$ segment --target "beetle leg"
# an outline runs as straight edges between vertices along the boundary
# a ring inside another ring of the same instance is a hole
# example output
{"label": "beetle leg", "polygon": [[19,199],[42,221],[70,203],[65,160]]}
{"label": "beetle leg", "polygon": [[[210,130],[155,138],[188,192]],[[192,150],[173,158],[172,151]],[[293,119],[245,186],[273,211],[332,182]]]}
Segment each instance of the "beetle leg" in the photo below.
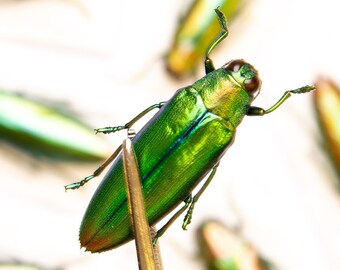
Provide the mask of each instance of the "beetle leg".
{"label": "beetle leg", "polygon": [[266,110],[262,108],[258,107],[250,107],[247,113],[248,116],[262,116],[269,113],[273,112],[275,110],[280,106],[293,94],[297,94],[306,93],[311,91],[315,89],[315,86],[311,86],[307,85],[297,89],[293,90],[286,91],[283,95],[273,106]]}
{"label": "beetle leg", "polygon": [[[125,129],[128,129],[135,123],[145,115],[152,110],[156,108],[160,108],[166,103],[164,102],[160,102],[160,103],[152,105],[143,111],[123,126],[109,127],[95,129],[96,133],[105,133],[103,134],[111,133]],[[65,190],[72,189],[77,189],[86,184],[87,182],[101,174],[104,169],[115,159],[120,152],[123,146],[119,146],[113,154],[96,170],[94,172],[92,175],[86,177],[82,180],[78,182],[70,184],[65,186]]]}
{"label": "beetle leg", "polygon": [[82,180],[78,182],[77,182],[64,186],[66,192],[69,189],[77,189],[84,185],[89,181],[94,178],[100,175],[111,162],[117,157],[120,152],[122,148],[122,145],[120,145],[116,150],[100,167],[96,169],[92,175],[86,177]]}
{"label": "beetle leg", "polygon": [[210,58],[209,56],[210,54],[213,50],[221,41],[227,37],[229,32],[227,26],[227,21],[223,13],[217,8],[216,7],[215,11],[217,15],[219,22],[221,26],[222,30],[218,37],[212,42],[206,52],[204,64],[205,66],[205,70],[206,74],[207,74],[215,70],[215,68],[213,62]]}
{"label": "beetle leg", "polygon": [[189,207],[189,208],[185,216],[182,226],[182,227],[185,231],[187,226],[191,223],[192,215],[194,207],[195,204],[206,189],[212,180],[217,170],[219,163],[217,163],[213,168],[209,176],[201,188],[196,195],[192,198],[191,194],[187,197],[185,201],[185,205],[172,216],[168,222],[159,230],[157,232],[155,238],[154,236],[153,244],[155,244],[160,236],[162,236],[164,233],[173,222]]}
{"label": "beetle leg", "polygon": [[195,204],[206,189],[212,180],[217,170],[219,163],[217,163],[213,168],[209,176],[201,188],[198,192],[193,198],[190,205],[188,210],[184,218],[184,220],[182,226],[183,230],[186,230],[187,224],[188,226],[191,222],[193,212]]}
{"label": "beetle leg", "polygon": [[[117,157],[120,152],[122,148],[121,144],[112,155],[96,170],[94,172],[92,175],[86,177],[82,180],[65,186],[65,191],[69,189],[77,189],[84,185],[89,181],[94,178],[100,175],[111,162]],[[96,133],[105,133],[103,134],[111,133],[125,129],[128,129],[141,118],[145,115],[152,110],[156,108],[160,108],[167,102],[160,102],[160,103],[152,105],[143,111],[123,126],[109,127],[97,129],[95,129]]]}
{"label": "beetle leg", "polygon": [[159,237],[161,237],[165,232],[180,215],[188,208],[192,200],[192,195],[190,194],[184,201],[185,205],[174,214],[161,229],[158,230],[152,241],[153,245],[155,245]]}
{"label": "beetle leg", "polygon": [[166,102],[160,102],[160,103],[152,105],[143,111],[135,117],[130,121],[124,125],[123,126],[107,127],[96,129],[95,130],[96,134],[99,133],[105,133],[103,134],[113,133],[124,129],[128,129],[140,119],[147,114],[147,113],[156,108],[160,109]]}

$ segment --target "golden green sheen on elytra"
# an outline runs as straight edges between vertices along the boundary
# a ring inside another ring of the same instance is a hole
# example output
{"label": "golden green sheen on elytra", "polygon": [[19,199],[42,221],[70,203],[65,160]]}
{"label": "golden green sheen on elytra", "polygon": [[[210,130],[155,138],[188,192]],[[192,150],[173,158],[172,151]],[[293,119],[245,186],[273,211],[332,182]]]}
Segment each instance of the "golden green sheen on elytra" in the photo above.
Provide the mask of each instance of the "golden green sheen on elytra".
{"label": "golden green sheen on elytra", "polygon": [[0,91],[0,137],[33,153],[33,154],[65,159],[86,160],[96,160],[103,159],[107,154],[107,148],[108,146],[100,136],[95,136],[93,129],[89,128],[74,117],[65,114],[56,109],[16,94],[12,94],[4,91]]}

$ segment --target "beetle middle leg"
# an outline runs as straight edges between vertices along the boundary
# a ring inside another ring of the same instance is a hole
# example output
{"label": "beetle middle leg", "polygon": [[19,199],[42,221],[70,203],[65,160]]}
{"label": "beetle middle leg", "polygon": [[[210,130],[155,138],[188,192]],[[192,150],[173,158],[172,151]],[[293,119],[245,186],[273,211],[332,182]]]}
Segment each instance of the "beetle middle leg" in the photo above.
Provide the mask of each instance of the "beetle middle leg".
{"label": "beetle middle leg", "polygon": [[135,117],[124,125],[123,126],[107,127],[96,129],[95,130],[96,133],[105,133],[103,134],[113,133],[124,129],[128,129],[140,119],[152,110],[156,108],[160,109],[166,102],[160,102],[149,107],[140,113]]}
{"label": "beetle middle leg", "polygon": [[[117,157],[120,152],[122,148],[121,144],[112,155],[96,170],[94,172],[92,175],[86,177],[80,181],[65,186],[65,191],[71,189],[77,189],[84,185],[92,179],[100,175],[111,162]],[[123,126],[109,127],[95,129],[96,133],[104,133],[104,134],[116,132],[124,129],[128,129],[135,123],[149,112],[154,109],[156,108],[160,109],[165,103],[166,102],[160,102],[149,107],[143,111]]]}
{"label": "beetle middle leg", "polygon": [[215,68],[213,62],[210,58],[209,55],[220,42],[227,37],[229,32],[227,26],[227,21],[223,13],[217,8],[216,7],[215,11],[218,17],[222,30],[218,37],[214,40],[207,50],[206,52],[204,64],[205,66],[205,70],[206,74],[207,74],[215,70]]}
{"label": "beetle middle leg", "polygon": [[219,163],[217,163],[213,168],[209,176],[201,188],[193,198],[191,202],[188,210],[184,218],[184,220],[182,226],[183,230],[186,230],[186,227],[191,223],[192,217],[193,212],[195,204],[211,182],[213,178],[216,173]]}

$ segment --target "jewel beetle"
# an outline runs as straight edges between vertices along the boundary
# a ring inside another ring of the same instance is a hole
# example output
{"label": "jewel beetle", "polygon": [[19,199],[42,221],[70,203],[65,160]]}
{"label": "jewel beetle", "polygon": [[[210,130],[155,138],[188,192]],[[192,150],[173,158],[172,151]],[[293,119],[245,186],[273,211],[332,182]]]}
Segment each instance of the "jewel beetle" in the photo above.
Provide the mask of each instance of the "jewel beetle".
{"label": "jewel beetle", "polygon": [[[245,115],[261,116],[270,113],[280,106],[292,94],[304,93],[313,90],[315,86],[306,86],[286,92],[273,106],[266,110],[258,107],[251,106],[252,102],[259,93],[261,81],[255,68],[243,60],[233,60],[218,69],[214,68],[213,62],[209,57],[211,52],[228,34],[227,25],[224,15],[219,9],[215,9],[222,29],[221,33],[206,51],[205,65],[206,75],[189,86],[179,89],[170,100],[153,105],[143,111],[129,122],[122,126],[101,128],[95,131],[102,133],[110,133],[129,128],[147,113],[155,108],[159,108],[158,112],[151,118],[132,140],[139,166],[140,174],[145,202],[146,215],[150,225],[154,225],[172,211],[177,206],[184,201],[184,205],[157,233],[155,239],[162,235],[171,223],[181,214],[187,210],[182,227],[185,228],[190,223],[194,206],[198,199],[215,175],[219,161],[233,142],[236,128],[240,123]],[[113,164],[94,194],[83,218],[79,235],[81,246],[92,252],[100,252],[115,248],[133,239],[132,229],[127,204],[121,152],[121,145],[106,162],[91,175],[78,182],[65,186],[65,189],[76,189],[98,175],[114,160]],[[191,191],[207,176],[205,183],[195,196],[191,196]]]}

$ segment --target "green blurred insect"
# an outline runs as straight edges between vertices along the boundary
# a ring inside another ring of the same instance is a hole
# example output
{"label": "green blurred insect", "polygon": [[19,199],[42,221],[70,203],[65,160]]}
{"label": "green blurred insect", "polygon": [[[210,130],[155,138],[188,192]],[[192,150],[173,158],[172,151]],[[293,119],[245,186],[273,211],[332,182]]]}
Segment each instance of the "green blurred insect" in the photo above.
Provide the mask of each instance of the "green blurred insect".
{"label": "green blurred insect", "polygon": [[56,268],[48,268],[40,266],[36,264],[24,262],[25,261],[15,260],[10,260],[8,261],[0,261],[0,270],[60,270],[64,269],[60,267]]}
{"label": "green blurred insect", "polygon": [[90,161],[103,159],[107,153],[107,146],[103,138],[93,135],[93,130],[81,122],[70,114],[63,113],[60,109],[57,109],[21,95],[0,90],[0,139],[5,140],[30,152],[38,156],[41,155],[54,158],[77,160],[78,161]]}
{"label": "green blurred insect", "polygon": [[208,48],[220,31],[220,26],[211,10],[219,5],[219,8],[229,20],[233,18],[239,9],[242,0],[195,0],[181,21],[176,33],[172,46],[166,57],[166,69],[174,76],[180,78],[194,72],[198,65],[201,63]]}
{"label": "green blurred insect", "polygon": [[240,237],[236,232],[223,225],[223,224],[215,220],[208,220],[199,226],[197,233],[197,238],[200,251],[206,265],[206,269],[213,270],[269,270],[274,269],[273,265],[259,255],[253,246]]}
{"label": "green blurred insect", "polygon": [[50,269],[42,268],[38,267],[38,266],[26,264],[7,263],[6,263],[2,264],[0,264],[0,270],[48,270]]}
{"label": "green blurred insect", "polygon": [[[317,91],[314,92],[314,104],[319,124],[323,137],[323,145],[325,149],[329,155],[331,161],[338,175],[339,180],[340,180],[340,89],[329,79],[324,78],[320,78],[316,83]],[[340,189],[340,182],[338,184]]]}
{"label": "green blurred insect", "polygon": [[[245,115],[262,116],[275,110],[292,94],[304,93],[313,90],[314,86],[306,86],[290,91],[286,91],[280,100],[267,110],[250,105],[259,93],[261,81],[254,67],[242,60],[233,60],[216,70],[208,54],[227,36],[228,32],[225,17],[220,11],[215,9],[222,27],[222,31],[206,52],[205,65],[206,75],[191,85],[178,90],[170,100],[153,105],[142,112],[125,125],[98,129],[97,132],[110,133],[129,128],[147,113],[156,108],[160,109],[152,118],[136,135],[132,140],[139,166],[145,202],[146,215],[150,225],[154,225],[168,214],[184,200],[185,204],[157,233],[155,240],[162,235],[172,222],[188,208],[182,226],[184,230],[190,222],[195,203],[213,178],[216,172],[220,160],[228,148],[233,143],[236,129]],[[111,161],[115,160],[93,197],[84,216],[80,230],[80,239],[81,245],[91,252],[99,252],[118,247],[134,238],[130,221],[126,196],[121,149],[121,145],[108,160],[91,175],[79,182],[66,186],[65,189],[76,189],[100,174]],[[208,178],[195,196],[191,196],[192,191],[204,177],[209,174]]]}

